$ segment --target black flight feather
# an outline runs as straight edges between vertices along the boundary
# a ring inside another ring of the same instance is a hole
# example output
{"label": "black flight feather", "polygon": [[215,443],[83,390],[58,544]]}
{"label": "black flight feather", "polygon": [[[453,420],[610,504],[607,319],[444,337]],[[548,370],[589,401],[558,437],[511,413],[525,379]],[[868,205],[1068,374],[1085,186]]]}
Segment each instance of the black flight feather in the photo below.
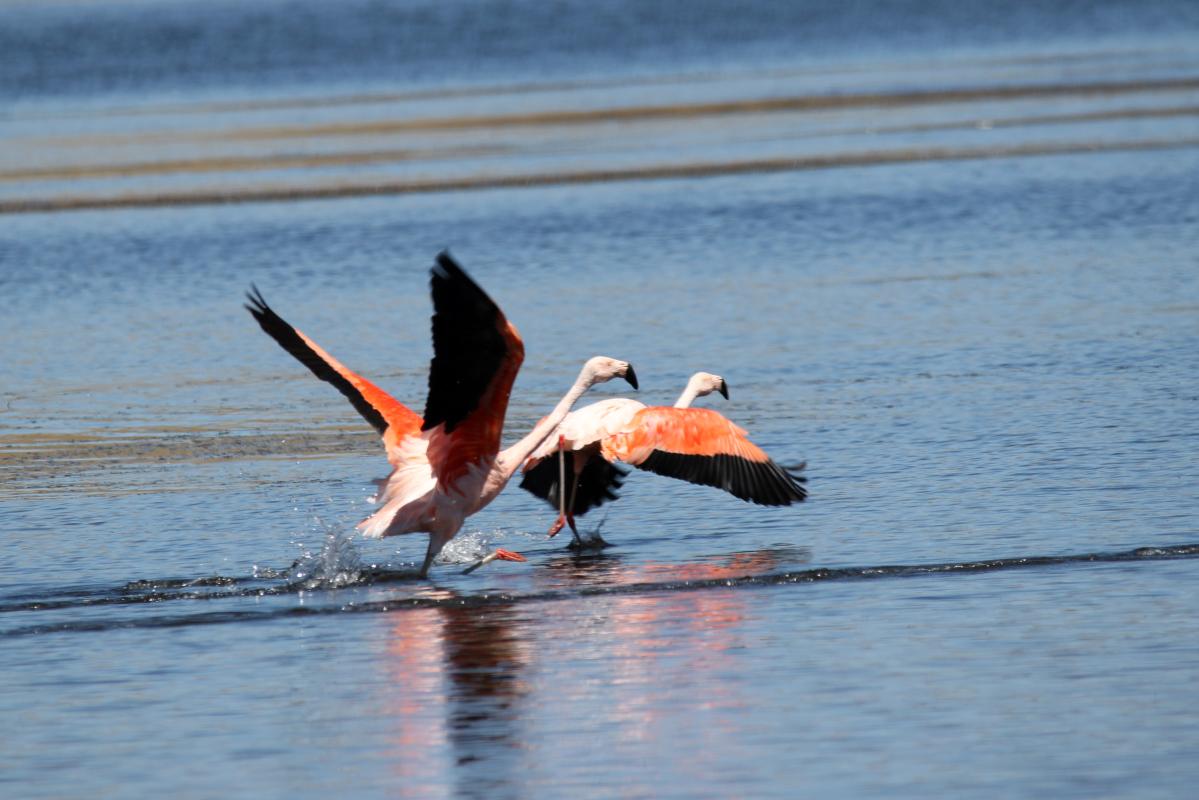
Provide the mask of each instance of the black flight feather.
{"label": "black flight feather", "polygon": [[431,271],[431,287],[434,310],[432,329],[434,352],[429,378],[429,387],[422,430],[428,430],[442,423],[449,434],[473,412],[509,353],[500,327],[505,324],[501,310],[447,252],[443,250]]}
{"label": "black flight feather", "polygon": [[[598,457],[591,457],[579,475],[572,512],[574,516],[581,516],[589,510],[619,497],[617,491],[622,485],[628,470]],[[545,458],[533,468],[524,473],[519,487],[546,501],[555,508],[559,508],[559,466],[557,454]],[[568,481],[573,474],[573,452],[566,452]]]}
{"label": "black flight feather", "polygon": [[672,453],[656,449],[637,467],[659,474],[721,489],[743,500],[762,505],[778,506],[801,502],[807,497],[807,491],[802,485],[807,479],[787,471],[772,461],[757,462],[725,454],[709,456]]}
{"label": "black flight feather", "polygon": [[320,379],[331,384],[347,397],[356,410],[382,435],[388,426],[382,414],[368,402],[359,390],[315,352],[303,339],[296,330],[268,306],[256,286],[252,285],[252,292],[246,294],[249,302],[244,306],[254,317],[265,332]]}

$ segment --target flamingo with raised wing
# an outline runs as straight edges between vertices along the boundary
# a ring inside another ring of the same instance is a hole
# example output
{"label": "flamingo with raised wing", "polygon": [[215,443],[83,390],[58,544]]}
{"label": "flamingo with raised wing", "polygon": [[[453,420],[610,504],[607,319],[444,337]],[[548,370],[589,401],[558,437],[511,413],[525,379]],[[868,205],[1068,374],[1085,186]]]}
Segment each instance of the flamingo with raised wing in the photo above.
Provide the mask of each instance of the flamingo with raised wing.
{"label": "flamingo with raised wing", "polygon": [[[573,518],[618,497],[617,492],[627,474],[617,461],[660,474],[722,489],[741,499],[758,504],[780,506],[800,502],[806,498],[805,479],[779,466],[747,438],[746,432],[715,411],[689,408],[695,398],[718,392],[728,399],[728,386],[722,377],[701,371],[693,375],[673,407],[647,406],[631,399],[615,398],[593,403],[567,415],[555,434],[536,448],[525,463],[521,487],[559,508],[559,515],[548,535],[555,536],[567,523],[574,533],[573,545],[581,544]],[[568,493],[560,491],[569,470],[571,477]]]}
{"label": "flamingo with raised wing", "polygon": [[[318,377],[336,387],[380,434],[393,472],[380,482],[376,500],[380,508],[357,526],[368,539],[417,532],[429,533],[428,547],[419,575],[425,578],[434,559],[461,528],[466,518],[490,504],[528,457],[567,415],[576,401],[592,386],[621,376],[636,388],[636,374],[628,362],[605,357],[589,358],[572,387],[549,414],[516,444],[500,452],[500,440],[511,389],[525,352],[519,334],[497,305],[445,251],[438,255],[431,272],[433,357],[423,418],[365,378],[351,371],[273,311],[255,287],[246,306],[265,332]],[[517,561],[523,558],[505,551],[497,557]]]}

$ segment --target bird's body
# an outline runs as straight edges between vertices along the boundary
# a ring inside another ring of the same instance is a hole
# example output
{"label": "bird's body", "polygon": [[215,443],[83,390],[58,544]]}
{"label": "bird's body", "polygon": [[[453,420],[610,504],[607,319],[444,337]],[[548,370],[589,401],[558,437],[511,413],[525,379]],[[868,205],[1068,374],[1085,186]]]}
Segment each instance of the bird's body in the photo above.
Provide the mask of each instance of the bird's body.
{"label": "bird's body", "polygon": [[[586,406],[570,413],[557,428],[556,435],[561,437],[563,448],[568,451],[599,453],[601,439],[622,430],[645,405],[631,398],[610,398]],[[559,450],[559,441],[551,436],[530,455],[530,463],[551,456]]]}
{"label": "bird's body", "polygon": [[[774,463],[767,454],[749,440],[746,432],[715,411],[688,407],[695,398],[719,391],[727,398],[727,384],[719,376],[696,372],[673,407],[647,406],[633,400],[613,399],[591,404],[566,416],[556,433],[536,448],[526,462],[521,487],[559,507],[561,512],[549,535],[555,535],[565,522],[574,529],[573,517],[616,497],[627,473],[617,464],[624,463],[671,477],[720,488],[744,500],[763,505],[787,505],[805,500],[804,478],[791,473]],[[569,461],[568,492],[561,492],[562,482],[552,456],[556,455]]]}
{"label": "bird's body", "polygon": [[320,378],[336,386],[380,434],[393,472],[378,483],[377,510],[357,526],[368,539],[417,532],[429,533],[429,545],[420,573],[424,577],[435,557],[469,517],[491,503],[528,456],[553,430],[590,386],[621,375],[635,385],[636,377],[628,363],[598,356],[588,361],[571,389],[530,434],[505,451],[499,447],[510,391],[523,359],[523,342],[498,307],[447,253],[441,253],[432,271],[434,353],[424,416],[419,415],[375,385],[350,370],[277,315],[256,291],[247,307],[266,333]]}

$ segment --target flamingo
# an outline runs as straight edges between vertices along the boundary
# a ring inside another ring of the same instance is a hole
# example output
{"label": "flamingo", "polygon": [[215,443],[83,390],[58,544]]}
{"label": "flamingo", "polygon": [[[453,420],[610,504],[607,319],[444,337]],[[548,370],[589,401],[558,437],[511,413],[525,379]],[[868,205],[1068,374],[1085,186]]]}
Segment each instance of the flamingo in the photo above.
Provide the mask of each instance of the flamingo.
{"label": "flamingo", "polygon": [[[418,575],[425,578],[434,559],[461,528],[466,518],[490,504],[528,457],[567,415],[575,403],[592,386],[621,376],[637,389],[636,373],[628,362],[599,356],[587,360],[572,387],[549,414],[516,444],[500,452],[500,439],[511,388],[523,359],[524,349],[520,335],[499,308],[446,251],[439,254],[431,271],[433,357],[423,418],[365,378],[353,372],[276,314],[253,285],[246,307],[266,333],[319,378],[335,386],[380,434],[392,472],[380,481],[375,501],[381,507],[357,526],[368,539],[417,532],[429,533],[428,549]],[[504,550],[496,557],[507,561],[524,559]]]}
{"label": "flamingo", "polygon": [[[805,479],[779,466],[747,438],[747,433],[714,410],[689,408],[695,398],[718,392],[728,399],[728,385],[722,377],[700,371],[692,376],[673,407],[647,406],[632,399],[616,398],[593,403],[569,414],[559,426],[558,436],[542,443],[525,462],[521,487],[559,507],[559,516],[548,532],[552,538],[568,523],[574,534],[572,546],[581,545],[574,517],[619,496],[615,493],[628,473],[615,462],[621,461],[642,469],[724,490],[743,500],[757,504],[783,506],[806,499]],[[566,483],[564,462],[567,452],[574,472],[568,499],[559,489]],[[556,452],[560,455],[557,466],[550,458]]]}

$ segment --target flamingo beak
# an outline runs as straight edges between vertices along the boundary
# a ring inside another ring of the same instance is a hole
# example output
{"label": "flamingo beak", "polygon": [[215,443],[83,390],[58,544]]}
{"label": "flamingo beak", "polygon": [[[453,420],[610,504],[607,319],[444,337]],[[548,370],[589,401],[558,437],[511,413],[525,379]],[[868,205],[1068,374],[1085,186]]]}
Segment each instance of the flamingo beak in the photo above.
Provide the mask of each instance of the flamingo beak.
{"label": "flamingo beak", "polygon": [[718,390],[719,392],[726,400],[729,399],[729,393],[727,384],[725,380],[721,379],[720,387],[719,385]]}
{"label": "flamingo beak", "polygon": [[632,386],[634,390],[638,390],[639,388],[636,374],[632,365],[628,364],[625,372],[623,376],[628,383]]}

